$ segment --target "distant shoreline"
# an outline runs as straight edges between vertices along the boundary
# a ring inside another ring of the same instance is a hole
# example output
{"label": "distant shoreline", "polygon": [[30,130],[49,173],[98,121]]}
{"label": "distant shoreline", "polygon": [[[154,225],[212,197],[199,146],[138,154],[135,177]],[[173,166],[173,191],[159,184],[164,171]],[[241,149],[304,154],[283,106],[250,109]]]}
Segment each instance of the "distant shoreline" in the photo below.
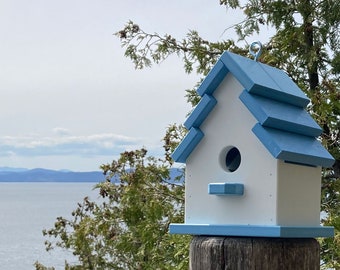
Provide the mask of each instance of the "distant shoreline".
{"label": "distant shoreline", "polygon": [[[60,171],[37,168],[37,169],[14,168],[4,167],[0,167],[0,183],[27,183],[31,182],[34,183],[49,183],[47,182],[56,183],[97,183],[105,181],[105,176],[102,171],[76,172],[65,170],[60,170]],[[170,178],[168,182],[170,183],[174,181],[178,182],[183,182],[183,179],[179,180],[174,180],[183,175],[182,174],[181,170],[177,168],[170,168]],[[119,177],[114,177],[111,181],[119,181]]]}
{"label": "distant shoreline", "polygon": [[79,180],[81,181],[69,180],[27,180],[29,181],[21,180],[0,180],[0,183],[98,183],[104,180],[99,181],[91,180],[87,181]]}
{"label": "distant shoreline", "polygon": [[6,168],[0,168],[0,182],[59,182],[64,183],[68,182],[79,183],[83,182],[86,183],[97,183],[105,180],[105,177],[101,171],[82,172],[78,172],[68,171],[64,170],[60,171],[44,169],[25,169],[21,168],[19,169],[4,167]]}

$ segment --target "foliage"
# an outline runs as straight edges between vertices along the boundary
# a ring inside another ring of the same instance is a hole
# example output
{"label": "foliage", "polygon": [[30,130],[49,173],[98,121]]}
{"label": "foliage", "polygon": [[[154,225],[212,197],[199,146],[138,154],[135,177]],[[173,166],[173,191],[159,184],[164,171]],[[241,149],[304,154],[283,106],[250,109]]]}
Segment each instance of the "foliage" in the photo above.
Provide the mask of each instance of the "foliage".
{"label": "foliage", "polygon": [[[72,221],[58,216],[53,229],[44,230],[44,234],[55,242],[46,241],[46,249],[50,250],[56,247],[71,249],[79,260],[79,265],[70,265],[66,263],[65,269],[75,270],[80,269],[187,269],[188,259],[188,249],[189,237],[168,234],[168,227],[170,222],[183,222],[183,184],[178,179],[170,182],[169,167],[167,162],[148,156],[145,149],[121,153],[119,160],[114,160],[111,164],[101,165],[107,180],[95,186],[100,195],[100,201],[91,201],[86,197],[72,214]],[[36,263],[36,269],[47,270],[42,264]]]}
{"label": "foliage", "polygon": [[321,257],[323,260],[323,265],[324,269],[340,269],[340,222],[339,199],[340,181],[331,179],[329,180],[324,180],[323,184],[322,195],[322,209],[328,214],[322,221],[324,225],[329,226],[334,226],[336,234],[334,238],[328,238],[320,239],[321,253]]}
{"label": "foliage", "polygon": [[[178,55],[183,61],[185,71],[189,73],[194,71],[203,76],[207,74],[223,51],[228,50],[246,56],[248,52],[247,44],[254,34],[265,31],[270,27],[275,33],[264,42],[264,50],[260,61],[282,69],[295,81],[311,100],[308,110],[324,130],[320,140],[336,159],[333,168],[323,170],[321,207],[324,225],[334,226],[336,230],[336,238],[320,239],[323,267],[339,269],[340,265],[340,182],[340,82],[339,78],[340,70],[340,17],[338,13],[340,6],[340,0],[252,0],[248,1],[228,0],[220,0],[220,4],[228,8],[229,12],[239,8],[244,14],[244,19],[226,30],[233,28],[240,39],[236,41],[230,39],[213,42],[201,38],[197,31],[190,31],[184,39],[177,39],[169,34],[162,35],[146,32],[130,20],[124,28],[116,33],[125,49],[125,56],[131,59],[137,69],[141,69],[162,61],[172,54]],[[169,177],[169,167],[172,163],[170,154],[186,133],[182,125],[173,125],[168,128],[164,138],[165,157],[164,161],[149,157],[144,149],[122,153],[118,160],[101,167],[108,179],[96,187],[102,199],[99,203],[90,201],[87,197],[73,213],[73,220],[67,220],[61,217],[57,218],[54,228],[43,232],[51,238],[55,238],[55,242],[46,242],[48,250],[57,247],[72,249],[79,259],[79,266],[71,266],[66,263],[65,269],[187,269],[188,261],[188,237],[168,235],[168,226],[170,222],[181,222],[183,218],[183,186],[169,183],[165,180]],[[195,91],[196,86],[192,89],[186,91],[186,99],[194,106],[198,103],[200,98]],[[36,269],[47,270],[49,269],[36,262]],[[119,179],[119,185],[114,184],[113,179]]]}
{"label": "foliage", "polygon": [[125,48],[125,56],[131,59],[135,65],[136,68],[140,69],[151,66],[152,62],[159,63],[172,54],[176,54],[182,56],[185,71],[189,73],[193,71],[194,64],[197,64],[196,68],[196,72],[203,74],[207,74],[207,73],[225,48],[236,50],[238,49],[232,40],[228,40],[216,43],[213,43],[203,39],[198,34],[198,32],[193,30],[188,33],[186,39],[178,40],[168,34],[161,36],[156,33],[152,34],[144,32],[139,26],[131,21],[129,21],[125,27],[120,31],[115,34],[121,38],[122,44]]}

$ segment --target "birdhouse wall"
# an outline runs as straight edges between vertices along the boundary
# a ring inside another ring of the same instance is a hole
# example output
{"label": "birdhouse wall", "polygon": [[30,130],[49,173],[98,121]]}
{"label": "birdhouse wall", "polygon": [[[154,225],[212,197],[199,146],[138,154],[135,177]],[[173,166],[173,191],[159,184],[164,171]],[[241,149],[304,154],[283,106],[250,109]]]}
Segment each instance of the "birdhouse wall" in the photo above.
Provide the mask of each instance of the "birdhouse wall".
{"label": "birdhouse wall", "polygon": [[320,226],[320,207],[321,185],[321,167],[312,167],[286,163],[282,160],[278,160],[278,187],[277,194],[278,192],[277,205],[277,224],[285,226]]}
{"label": "birdhouse wall", "polygon": [[[277,185],[277,160],[273,158],[252,132],[251,129],[257,121],[241,102],[239,96],[244,89],[230,72],[215,91],[214,95],[218,102],[200,127],[204,134],[203,138],[190,155],[186,162],[186,191],[185,224],[230,224],[275,225],[276,221]],[[208,183],[240,183],[244,185],[244,196],[224,196],[208,194]],[[224,164],[225,154],[230,147],[236,147],[241,155],[241,164],[234,172],[227,171]]]}

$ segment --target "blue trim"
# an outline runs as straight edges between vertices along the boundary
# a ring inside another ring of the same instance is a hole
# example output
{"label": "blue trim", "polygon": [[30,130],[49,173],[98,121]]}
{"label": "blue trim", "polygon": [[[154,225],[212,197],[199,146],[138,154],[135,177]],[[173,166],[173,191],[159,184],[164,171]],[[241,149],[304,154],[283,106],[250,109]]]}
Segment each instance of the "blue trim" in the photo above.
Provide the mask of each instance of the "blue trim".
{"label": "blue trim", "polygon": [[276,158],[290,162],[295,163],[299,163],[314,166],[330,167],[334,164],[334,159],[328,152],[321,144],[318,140],[314,138],[296,134],[282,131],[275,129],[264,127],[257,123],[252,130],[257,137],[272,155]]}
{"label": "blue trim", "polygon": [[187,158],[191,153],[204,136],[203,132],[198,128],[191,128],[188,133],[172,154],[172,157],[175,162],[185,163]]}
{"label": "blue trim", "polygon": [[259,237],[267,237],[290,238],[305,238],[328,237],[334,237],[334,227],[328,227],[318,226],[310,227],[306,226],[302,227],[292,226],[272,226],[243,225],[220,225],[198,224],[170,224],[170,234],[179,234],[202,235],[227,236]]}
{"label": "blue trim", "polygon": [[[197,91],[202,97],[202,103],[195,108],[185,123],[185,126],[190,130],[188,135],[179,145],[172,155],[173,159],[178,162],[185,162],[187,158],[205,135],[198,129],[209,114],[217,102],[212,96],[213,93],[228,73],[230,71],[233,75],[245,88],[249,92],[241,95],[241,99],[249,110],[258,120],[263,126],[263,128],[256,127],[253,131],[260,140],[271,153],[274,157],[285,160],[289,162],[317,166],[330,167],[334,162],[333,158],[314,137],[320,136],[321,129],[309,115],[303,109],[308,105],[309,100],[305,95],[283,71],[235,54],[225,51],[218,61],[203,81]],[[266,132],[267,129],[271,130],[277,129],[277,132]],[[197,128],[199,132],[195,130],[191,131],[192,128]]]}
{"label": "blue trim", "polygon": [[287,74],[280,70],[238,55],[228,52],[224,52],[221,57],[221,60],[241,84],[251,93],[259,95],[282,102],[304,108],[309,104],[309,100],[305,95],[287,75]]}
{"label": "blue trim", "polygon": [[212,96],[205,94],[195,108],[188,118],[185,122],[184,125],[188,130],[192,127],[199,127],[213,109],[217,102],[217,100]]}
{"label": "blue trim", "polygon": [[217,195],[225,195],[238,196],[242,196],[244,193],[244,185],[239,183],[210,183],[208,186],[208,194]]}
{"label": "blue trim", "polygon": [[197,92],[201,97],[205,94],[207,94],[212,95],[213,93],[225,77],[229,71],[223,63],[219,60],[214,66],[203,81],[197,90]]}
{"label": "blue trim", "polygon": [[252,95],[245,90],[241,94],[239,98],[253,115],[263,126],[274,128],[304,135],[308,136],[315,137],[319,136],[322,132],[322,130],[318,124],[314,120],[303,108],[294,106],[288,104],[275,101],[262,97],[256,95]]}

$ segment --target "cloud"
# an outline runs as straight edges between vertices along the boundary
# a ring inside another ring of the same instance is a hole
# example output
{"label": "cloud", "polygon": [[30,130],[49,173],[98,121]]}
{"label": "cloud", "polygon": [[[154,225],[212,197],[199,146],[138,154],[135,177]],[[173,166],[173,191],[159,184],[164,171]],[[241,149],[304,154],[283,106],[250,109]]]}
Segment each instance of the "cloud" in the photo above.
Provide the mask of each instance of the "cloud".
{"label": "cloud", "polygon": [[18,136],[6,136],[0,137],[0,155],[5,156],[63,156],[81,156],[85,157],[98,156],[111,156],[116,155],[126,150],[136,149],[142,147],[142,139],[109,133],[97,134],[78,136],[71,135],[66,129],[56,128],[54,132],[57,136],[42,137],[38,135]]}
{"label": "cloud", "polygon": [[65,128],[59,127],[57,127],[53,129],[53,132],[57,135],[63,135],[61,136],[65,135],[69,135],[71,134],[70,130],[69,130]]}

